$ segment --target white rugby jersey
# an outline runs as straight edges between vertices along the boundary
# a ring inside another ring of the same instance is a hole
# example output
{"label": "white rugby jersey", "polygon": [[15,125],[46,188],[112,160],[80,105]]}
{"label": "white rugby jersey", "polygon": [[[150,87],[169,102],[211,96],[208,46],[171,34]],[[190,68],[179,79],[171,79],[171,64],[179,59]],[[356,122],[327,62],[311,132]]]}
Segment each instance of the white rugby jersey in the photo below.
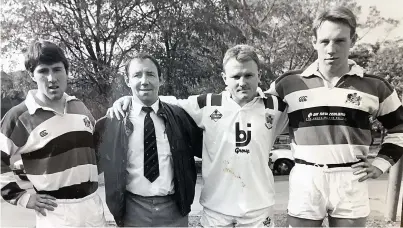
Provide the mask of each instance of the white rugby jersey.
{"label": "white rugby jersey", "polygon": [[[196,96],[191,96],[187,99],[177,101],[179,105],[193,118],[200,128],[204,129],[203,136],[202,172],[203,180],[203,186],[200,199],[200,204],[209,209],[229,216],[242,216],[251,211],[265,208],[274,205],[274,197],[275,193],[273,176],[268,164],[270,152],[276,136],[284,130],[287,124],[286,119],[285,104],[274,95],[265,95],[259,87],[257,97],[243,107],[239,106],[231,97],[229,92],[225,91],[220,94],[207,94]],[[162,96],[160,100],[165,100]]]}
{"label": "white rugby jersey", "polygon": [[349,60],[350,71],[340,78],[335,86],[328,86],[318,71],[318,62],[314,63],[300,74],[291,73],[283,75],[273,82],[268,92],[280,96],[288,105],[288,114],[294,157],[315,163],[324,164],[345,163],[357,161],[356,155],[368,155],[371,139],[371,125],[369,121],[369,115],[376,117],[383,125],[388,130],[392,129],[385,138],[377,157],[372,164],[384,172],[402,156],[403,152],[403,108],[396,92],[384,78],[366,74],[354,61]]}

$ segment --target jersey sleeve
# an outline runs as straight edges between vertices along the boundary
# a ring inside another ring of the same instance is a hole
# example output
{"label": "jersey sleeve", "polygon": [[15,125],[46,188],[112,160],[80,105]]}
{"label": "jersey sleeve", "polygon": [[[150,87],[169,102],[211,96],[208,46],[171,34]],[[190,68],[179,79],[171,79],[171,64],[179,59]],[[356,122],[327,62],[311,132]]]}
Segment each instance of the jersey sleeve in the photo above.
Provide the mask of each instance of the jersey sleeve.
{"label": "jersey sleeve", "polygon": [[278,117],[278,118],[277,122],[275,126],[275,135],[278,136],[278,135],[288,133],[288,125],[289,121],[287,111],[287,104],[284,102],[283,102],[281,98],[277,96],[271,95],[273,99],[274,107],[277,113]]}
{"label": "jersey sleeve", "polygon": [[[24,145],[28,134],[25,128],[21,122],[18,118],[19,116],[10,110],[1,121],[0,143],[1,157],[1,172],[0,181],[1,195],[5,201],[11,204],[16,205],[20,205],[25,207],[28,202],[29,198],[29,194],[23,188],[21,185],[21,181],[16,178],[18,177],[12,173],[11,166],[13,164],[10,164],[12,156],[17,155],[19,148]],[[21,199],[20,203],[18,201]]]}
{"label": "jersey sleeve", "polygon": [[377,156],[372,164],[380,169],[385,172],[401,158],[403,154],[403,108],[402,103],[399,99],[397,94],[395,90],[386,81],[378,87],[379,96],[379,108],[377,114],[377,118],[387,130],[387,134],[385,137]]}
{"label": "jersey sleeve", "polygon": [[176,99],[175,97],[169,96],[160,96],[160,99],[165,102],[170,104],[177,105],[186,111],[189,115],[200,128],[204,128],[203,121],[203,109],[206,105],[207,96],[206,94],[204,95],[196,95],[190,96],[186,99]]}

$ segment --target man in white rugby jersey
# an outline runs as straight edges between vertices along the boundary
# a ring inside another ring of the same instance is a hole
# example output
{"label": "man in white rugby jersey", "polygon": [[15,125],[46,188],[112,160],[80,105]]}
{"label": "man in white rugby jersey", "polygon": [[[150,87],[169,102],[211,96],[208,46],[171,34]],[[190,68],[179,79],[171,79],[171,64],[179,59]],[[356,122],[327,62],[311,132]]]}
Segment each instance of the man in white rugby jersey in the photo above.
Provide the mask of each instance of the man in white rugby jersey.
{"label": "man in white rugby jersey", "polygon": [[[259,73],[259,59],[252,46],[245,45],[238,45],[227,50],[223,60],[224,71],[222,77],[226,85],[226,90],[219,94],[207,94],[192,96],[182,101],[171,97],[160,97],[161,99],[181,106],[194,120],[203,131],[202,175],[204,184],[201,192],[200,203],[204,207],[201,219],[201,224],[208,227],[225,226],[273,226],[274,184],[272,172],[268,166],[270,150],[277,135],[283,131],[286,126],[285,104],[275,96],[264,94],[258,86],[261,77]],[[130,101],[130,97],[124,97],[115,102],[113,111],[109,110],[109,114],[117,117],[126,115],[125,111]]]}

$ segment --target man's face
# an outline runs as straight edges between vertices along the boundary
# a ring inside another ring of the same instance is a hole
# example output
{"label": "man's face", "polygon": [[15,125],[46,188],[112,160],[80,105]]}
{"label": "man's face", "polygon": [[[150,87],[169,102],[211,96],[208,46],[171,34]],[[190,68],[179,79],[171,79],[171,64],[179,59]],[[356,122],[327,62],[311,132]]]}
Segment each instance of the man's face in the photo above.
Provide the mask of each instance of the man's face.
{"label": "man's face", "polygon": [[238,62],[235,58],[231,58],[224,66],[224,71],[222,75],[224,81],[231,94],[234,101],[241,105],[243,105],[251,101],[256,95],[257,88],[260,81],[260,77],[258,73],[258,67],[255,61],[251,60],[244,62]]}
{"label": "man's face", "polygon": [[126,79],[126,83],[132,90],[133,95],[137,96],[145,105],[150,106],[158,99],[158,94],[160,83],[158,74],[158,70],[155,64],[149,59],[133,59],[130,64],[128,72],[128,79]]}
{"label": "man's face", "polygon": [[67,88],[67,73],[63,63],[61,62],[50,64],[51,65],[45,64],[40,64],[35,68],[33,73],[31,77],[36,82],[38,87],[38,91],[36,95],[41,101],[45,103],[57,101],[61,99],[63,95]]}
{"label": "man's face", "polygon": [[315,49],[318,53],[318,60],[320,65],[320,69],[326,72],[321,73],[330,73],[336,76],[342,76],[342,74],[347,73],[343,71],[348,70],[348,62],[349,50],[354,44],[354,40],[351,39],[350,34],[350,27],[347,25],[330,21],[324,21],[317,30],[317,38],[313,37],[312,42]]}

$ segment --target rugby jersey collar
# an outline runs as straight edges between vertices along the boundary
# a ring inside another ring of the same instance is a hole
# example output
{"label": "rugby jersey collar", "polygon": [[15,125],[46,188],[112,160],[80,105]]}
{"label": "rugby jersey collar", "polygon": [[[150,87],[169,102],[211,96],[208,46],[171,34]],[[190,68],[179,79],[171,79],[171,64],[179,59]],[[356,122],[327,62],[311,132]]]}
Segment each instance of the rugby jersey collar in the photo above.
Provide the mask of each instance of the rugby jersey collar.
{"label": "rugby jersey collar", "polygon": [[[354,75],[358,76],[362,78],[364,75],[364,70],[354,61],[349,59],[348,62],[350,70],[349,72],[344,75]],[[317,60],[309,66],[301,75],[303,77],[308,77],[313,75],[317,76],[322,77],[320,73],[318,71],[318,60]]]}
{"label": "rugby jersey collar", "polygon": [[[265,95],[263,91],[259,86],[256,91],[257,93],[255,98],[253,99],[256,99],[256,97],[259,98],[265,98]],[[225,91],[223,91],[223,95],[224,95],[232,99],[231,93],[230,92],[227,86],[225,89]]]}
{"label": "rugby jersey collar", "polygon": [[[35,114],[36,110],[41,109],[54,112],[56,111],[52,109],[51,108],[40,105],[35,99],[35,95],[37,91],[38,90],[29,90],[25,102],[26,105],[29,113],[31,115]],[[63,95],[64,99],[65,97],[66,103],[73,100],[79,100],[74,96],[69,96],[68,94],[64,93]]]}

